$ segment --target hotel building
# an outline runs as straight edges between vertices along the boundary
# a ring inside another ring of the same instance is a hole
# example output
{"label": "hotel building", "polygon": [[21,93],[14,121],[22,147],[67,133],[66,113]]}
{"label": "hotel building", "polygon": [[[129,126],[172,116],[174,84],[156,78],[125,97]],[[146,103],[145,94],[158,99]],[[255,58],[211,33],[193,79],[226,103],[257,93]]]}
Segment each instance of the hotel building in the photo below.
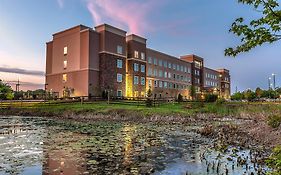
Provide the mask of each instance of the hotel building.
{"label": "hotel building", "polygon": [[204,67],[204,59],[195,55],[184,55],[179,58],[151,49],[147,47],[145,38],[133,34],[129,35],[125,31],[109,25],[104,24],[98,26],[94,29],[81,25],[53,34],[53,40],[46,43],[46,90],[58,94],[59,97],[96,96],[101,96],[105,91],[116,97],[145,97],[148,89],[151,89],[152,93],[155,98],[175,98],[180,94],[187,99],[191,99],[191,85],[195,89],[197,96],[202,96],[207,93],[215,93],[224,98],[230,98],[230,75],[228,70],[224,69],[219,69],[215,70]]}

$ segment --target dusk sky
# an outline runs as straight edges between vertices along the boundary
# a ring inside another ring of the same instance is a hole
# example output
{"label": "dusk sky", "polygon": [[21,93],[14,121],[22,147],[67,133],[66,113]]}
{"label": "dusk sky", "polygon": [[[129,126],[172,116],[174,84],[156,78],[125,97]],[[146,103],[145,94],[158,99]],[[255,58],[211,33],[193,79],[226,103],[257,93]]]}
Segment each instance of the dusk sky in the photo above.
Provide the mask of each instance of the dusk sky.
{"label": "dusk sky", "polygon": [[277,73],[277,86],[281,86],[281,42],[266,45],[257,48],[248,53],[244,53],[235,58],[224,56],[224,49],[230,46],[234,46],[239,43],[239,39],[227,32],[235,19],[242,16],[248,19],[258,18],[260,14],[251,7],[246,5],[238,4],[236,0],[0,0],[0,79],[7,81],[14,81],[19,78],[23,83],[30,84],[22,87],[35,89],[40,87],[44,88],[45,54],[45,43],[51,40],[53,33],[81,24],[91,27],[104,23],[107,23],[128,31],[128,33],[135,33],[148,39],[148,47],[179,57],[180,55],[191,54],[195,54],[205,59],[205,66],[212,68],[228,68],[231,73],[232,93],[237,85],[239,91],[249,88],[254,88],[258,86],[264,88],[268,88],[268,77],[273,73]]}

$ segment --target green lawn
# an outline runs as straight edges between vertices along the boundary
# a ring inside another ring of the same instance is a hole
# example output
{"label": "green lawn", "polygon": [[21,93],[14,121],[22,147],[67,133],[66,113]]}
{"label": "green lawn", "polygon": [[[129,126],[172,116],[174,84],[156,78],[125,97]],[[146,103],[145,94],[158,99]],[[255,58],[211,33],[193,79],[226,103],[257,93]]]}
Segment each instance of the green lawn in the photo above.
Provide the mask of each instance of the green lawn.
{"label": "green lawn", "polygon": [[106,102],[96,102],[84,103],[82,104],[78,102],[64,103],[28,103],[22,102],[24,103],[15,102],[17,103],[0,104],[0,107],[7,106],[12,106],[11,108],[5,109],[0,109],[2,111],[14,109],[20,111],[38,112],[41,113],[61,114],[65,112],[83,113],[106,114],[118,113],[125,114],[136,114],[145,116],[156,115],[174,115],[189,116],[200,113],[207,113],[214,114],[222,116],[229,115],[238,115],[244,113],[251,114],[262,113],[266,113],[281,114],[281,104],[273,103],[225,103],[221,104],[213,103],[186,102],[180,103],[165,103],[158,106],[152,107],[147,107],[143,104],[139,104],[135,103],[133,104],[120,102],[120,103],[107,104]]}

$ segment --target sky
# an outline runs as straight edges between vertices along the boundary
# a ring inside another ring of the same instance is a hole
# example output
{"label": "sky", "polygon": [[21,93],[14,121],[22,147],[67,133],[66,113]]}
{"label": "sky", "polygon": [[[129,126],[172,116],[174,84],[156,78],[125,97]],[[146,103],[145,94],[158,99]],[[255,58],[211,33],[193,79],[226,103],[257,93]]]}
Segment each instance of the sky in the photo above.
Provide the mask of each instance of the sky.
{"label": "sky", "polygon": [[243,17],[247,20],[258,18],[261,15],[251,7],[243,4],[238,4],[236,0],[23,0],[0,0],[0,79],[10,83],[14,87],[15,81],[20,80],[22,85],[21,89],[35,89],[44,87],[44,82],[46,42],[52,40],[52,34],[65,29],[81,24],[91,27],[104,23],[116,26],[127,31],[147,38],[147,47],[158,50],[177,57],[187,54],[195,54],[204,58],[205,66],[215,69],[218,68],[224,68],[229,69],[231,74],[232,92],[236,90],[254,89],[257,87],[268,88],[268,79],[272,73],[276,73],[276,85],[281,87],[281,42],[277,42],[272,44],[266,44],[261,47],[257,47],[248,53],[243,53],[235,58],[224,56],[224,49],[239,44],[239,38],[228,32],[231,25],[234,20],[239,17]]}

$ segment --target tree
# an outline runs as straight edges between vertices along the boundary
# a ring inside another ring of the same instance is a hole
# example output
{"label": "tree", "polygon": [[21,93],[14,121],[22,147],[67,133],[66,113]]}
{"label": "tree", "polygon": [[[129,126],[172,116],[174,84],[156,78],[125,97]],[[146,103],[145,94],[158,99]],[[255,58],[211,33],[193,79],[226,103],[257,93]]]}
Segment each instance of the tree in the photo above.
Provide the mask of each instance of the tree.
{"label": "tree", "polygon": [[151,89],[148,89],[147,93],[146,106],[148,107],[152,107],[153,102],[152,99],[152,93]]}
{"label": "tree", "polygon": [[256,93],[250,90],[248,90],[244,92],[244,97],[249,101],[253,101],[256,97]]}
{"label": "tree", "polygon": [[261,88],[257,87],[255,91],[257,97],[260,98],[261,98],[261,96],[263,92],[263,90]]}
{"label": "tree", "polygon": [[218,98],[218,95],[214,94],[206,94],[205,97],[205,102],[216,102]]}
{"label": "tree", "polygon": [[277,8],[279,7],[277,0],[238,0],[239,3],[247,4],[253,6],[255,10],[262,13],[262,17],[261,18],[250,21],[251,22],[245,25],[244,18],[239,18],[235,20],[231,27],[229,31],[241,38],[241,45],[239,45],[234,48],[229,48],[225,49],[225,55],[234,57],[243,52],[247,52],[256,47],[266,43],[272,43],[281,39],[281,10]]}
{"label": "tree", "polygon": [[239,92],[235,93],[231,96],[232,101],[233,100],[237,100],[239,101],[243,99],[244,99],[244,97],[243,93]]}
{"label": "tree", "polygon": [[10,100],[14,98],[13,90],[12,90],[11,86],[8,85],[4,83],[3,82],[0,78],[0,99],[3,100]]}
{"label": "tree", "polygon": [[196,96],[196,90],[194,86],[192,84],[190,87],[190,94],[192,98],[192,100],[194,100]]}
{"label": "tree", "polygon": [[177,102],[178,101],[179,102],[183,102],[183,96],[180,94],[178,94]]}

